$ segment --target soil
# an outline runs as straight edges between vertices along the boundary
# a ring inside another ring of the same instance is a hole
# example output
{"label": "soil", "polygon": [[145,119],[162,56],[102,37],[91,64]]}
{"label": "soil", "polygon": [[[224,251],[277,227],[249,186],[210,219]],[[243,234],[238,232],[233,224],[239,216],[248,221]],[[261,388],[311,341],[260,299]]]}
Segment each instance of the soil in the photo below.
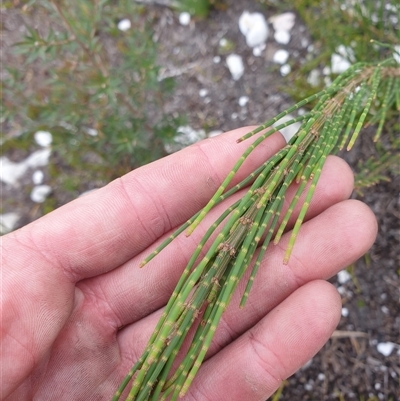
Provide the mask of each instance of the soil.
{"label": "soil", "polygon": [[[279,400],[400,400],[400,274],[400,231],[399,227],[400,207],[400,177],[391,175],[391,182],[384,182],[366,191],[361,199],[373,209],[379,224],[379,232],[376,242],[367,255],[355,264],[350,281],[340,284],[336,276],[330,281],[338,287],[343,299],[343,316],[335,334],[319,353],[305,366],[288,380]],[[156,20],[154,37],[160,44],[159,62],[164,76],[174,76],[177,84],[175,95],[165,108],[168,113],[186,113],[189,125],[196,129],[225,131],[241,126],[261,123],[293,104],[289,96],[281,90],[285,82],[272,58],[275,51],[281,48],[288,50],[293,60],[303,60],[307,54],[305,42],[312,43],[306,29],[297,16],[292,36],[289,45],[279,45],[273,38],[271,26],[266,49],[260,57],[254,57],[238,28],[238,18],[244,10],[267,12],[251,0],[235,1],[225,1],[226,10],[213,10],[207,20],[192,20],[189,26],[180,25],[177,14],[165,7],[149,6],[148,11]],[[29,199],[30,171],[23,180],[18,190],[1,183],[2,196],[4,201],[2,212],[18,212],[21,216],[19,227],[40,216],[42,210]],[[238,82],[232,79],[225,62],[226,54],[221,54],[219,42],[223,38],[234,44],[234,52],[242,56],[245,66],[245,75]],[[367,160],[373,147],[370,134],[366,133],[349,155],[344,156],[355,169],[358,160]],[[22,32],[8,29],[3,27],[3,46],[13,42]],[[398,344],[387,357],[379,352],[377,345],[386,342]],[[53,189],[58,200],[68,201],[70,195],[63,194],[62,186]],[[2,10],[3,18],[18,18],[18,10]],[[237,102],[241,96],[248,96],[249,102],[243,107]],[[9,158],[18,159],[18,149]],[[85,187],[90,188],[94,183],[87,182]],[[220,56],[220,62],[216,63],[215,56]]]}

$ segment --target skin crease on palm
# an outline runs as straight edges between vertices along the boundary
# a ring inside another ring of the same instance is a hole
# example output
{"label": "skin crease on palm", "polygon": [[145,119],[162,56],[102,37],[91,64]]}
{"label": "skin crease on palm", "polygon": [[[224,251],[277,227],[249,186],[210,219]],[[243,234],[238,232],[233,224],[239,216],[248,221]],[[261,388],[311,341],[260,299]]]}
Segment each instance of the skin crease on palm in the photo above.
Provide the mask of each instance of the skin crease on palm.
{"label": "skin crease on palm", "polygon": [[[70,203],[32,223],[2,238],[1,363],[1,400],[109,400],[122,379],[140,355],[184,267],[205,229],[231,200],[215,207],[190,237],[181,236],[141,270],[138,265],[169,233],[205,205],[251,140],[237,144],[235,140],[251,129],[246,127],[201,142],[165,158],[135,170],[103,188]],[[353,175],[346,163],[337,157],[331,156],[327,160],[305,222],[302,227],[288,265],[283,265],[283,256],[290,232],[286,233],[279,244],[269,248],[244,309],[237,308],[246,282],[240,283],[232,302],[223,316],[205,361],[184,400],[265,400],[279,385],[312,357],[329,338],[340,318],[341,300],[333,286],[325,281],[366,252],[374,241],[377,230],[376,220],[369,208],[359,201],[349,200],[353,184]],[[285,144],[282,136],[277,132],[255,150],[234,179],[235,184]]]}

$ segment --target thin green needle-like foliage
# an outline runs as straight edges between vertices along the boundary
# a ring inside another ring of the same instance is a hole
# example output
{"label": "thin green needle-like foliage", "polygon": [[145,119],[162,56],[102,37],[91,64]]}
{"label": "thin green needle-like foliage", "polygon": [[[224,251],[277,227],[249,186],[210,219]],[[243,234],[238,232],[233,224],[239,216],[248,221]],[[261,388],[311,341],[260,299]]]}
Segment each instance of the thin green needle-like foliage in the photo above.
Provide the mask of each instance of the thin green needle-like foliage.
{"label": "thin green needle-like foliage", "polygon": [[[244,307],[270,242],[278,243],[286,231],[291,231],[283,262],[288,263],[305,218],[327,157],[344,147],[351,149],[364,125],[378,123],[375,139],[379,139],[386,117],[390,110],[399,109],[400,68],[393,58],[380,63],[358,63],[336,78],[330,87],[301,101],[242,137],[237,142],[259,135],[239,159],[207,205],[172,234],[141,263],[143,267],[180,234],[190,235],[211,209],[235,193],[248,187],[242,198],[231,204],[209,228],[192,255],[141,357],[128,374],[113,397],[113,401],[119,400],[124,392],[126,400],[137,401],[175,400],[185,395],[206,356],[221,317],[227,307],[240,280],[247,276],[247,282],[239,307]],[[236,173],[255,148],[273,133],[296,122],[302,122],[299,130],[283,148],[238,184],[227,190]],[[280,125],[280,119],[297,110],[307,104],[314,104],[313,110]],[[297,186],[291,199],[287,199],[287,190],[293,185]],[[372,107],[379,109],[378,115],[369,116]]]}

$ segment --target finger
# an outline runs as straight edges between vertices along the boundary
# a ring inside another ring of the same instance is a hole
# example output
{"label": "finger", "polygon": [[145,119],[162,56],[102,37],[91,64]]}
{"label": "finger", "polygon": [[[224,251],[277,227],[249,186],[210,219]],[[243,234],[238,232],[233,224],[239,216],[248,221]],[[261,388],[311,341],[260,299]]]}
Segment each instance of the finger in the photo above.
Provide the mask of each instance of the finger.
{"label": "finger", "polygon": [[[236,140],[251,128],[242,128],[214,138],[208,139],[151,164],[138,169],[113,182],[101,189],[66,205],[52,213],[11,235],[10,239],[18,243],[18,249],[29,246],[30,239],[34,238],[37,249],[55,265],[61,266],[74,281],[99,274],[116,267],[131,258],[166,232],[188,219],[208,201],[245,149],[249,146],[249,142],[237,144]],[[234,182],[241,180],[284,145],[283,137],[277,132],[255,149],[251,157],[244,164]]]}
{"label": "finger", "polygon": [[332,285],[323,281],[315,281],[307,284],[297,290],[272,311],[255,326],[212,358],[204,363],[187,394],[184,400],[201,400],[206,399],[210,401],[225,399],[234,400],[262,401],[268,398],[279,386],[282,381],[294,373],[318,352],[326,342],[337,325],[340,318],[341,303],[339,295]]}
{"label": "finger", "polygon": [[[108,274],[95,278],[80,285],[90,286],[90,292],[104,301],[106,314],[108,310],[110,320],[114,320],[118,327],[123,326],[141,318],[161,307],[166,303],[191,255],[201,238],[208,224],[211,224],[226,206],[226,202],[210,212],[210,214],[202,226],[195,230],[193,234],[188,238],[184,236],[179,237],[150,263],[141,269],[137,266],[146,255],[142,255]],[[348,198],[351,192],[353,183],[353,175],[347,164],[338,157],[330,157],[325,165],[312,202],[310,206],[309,217],[315,216],[334,204]],[[137,309],[131,305],[141,305]],[[294,190],[290,190],[293,197]],[[145,251],[150,253],[151,249]]]}
{"label": "finger", "polygon": [[[244,309],[239,309],[239,304],[245,285],[245,280],[239,284],[228,308],[223,315],[209,351],[208,356],[212,356],[263,318],[267,313],[300,287],[310,281],[327,278],[335,274],[345,266],[349,265],[366,252],[375,239],[377,227],[374,215],[363,203],[353,200],[347,200],[334,205],[303,225],[302,232],[297,241],[289,265],[282,265],[284,249],[279,246],[271,246],[257,275],[247,303]],[[158,312],[127,327],[119,333],[118,340],[126,358],[132,357],[131,363],[135,363],[145,346],[146,339],[150,337],[151,333],[157,322]],[[282,237],[283,242],[287,241],[291,233],[287,233]]]}

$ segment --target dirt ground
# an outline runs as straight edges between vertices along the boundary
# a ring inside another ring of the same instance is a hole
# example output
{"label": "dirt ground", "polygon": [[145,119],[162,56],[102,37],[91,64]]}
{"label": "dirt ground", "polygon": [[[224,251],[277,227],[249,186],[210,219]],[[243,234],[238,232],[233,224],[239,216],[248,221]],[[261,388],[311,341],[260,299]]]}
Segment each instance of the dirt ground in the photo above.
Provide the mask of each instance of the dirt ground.
{"label": "dirt ground", "polygon": [[[302,400],[400,400],[400,231],[399,227],[400,207],[400,177],[391,176],[391,181],[367,190],[361,199],[369,205],[376,215],[379,225],[378,238],[367,256],[356,263],[351,279],[341,284],[336,276],[330,280],[338,287],[343,299],[343,315],[337,332],[321,351],[304,367],[289,379],[280,399],[285,401]],[[281,48],[288,50],[291,62],[297,62],[307,56],[307,45],[312,43],[305,27],[297,17],[290,41],[288,45],[280,45],[273,39],[271,29],[266,49],[260,57],[254,57],[238,28],[238,19],[243,11],[261,11],[254,1],[247,0],[235,1],[226,1],[229,7],[223,11],[214,10],[206,21],[192,21],[188,27],[180,25],[177,14],[164,7],[152,7],[148,10],[157,16],[154,38],[160,43],[159,61],[165,76],[174,76],[178,84],[174,98],[167,106],[167,113],[187,113],[189,125],[195,129],[216,130],[224,131],[245,125],[258,124],[272,117],[292,104],[290,97],[281,91],[285,78],[280,75],[279,66],[271,61],[275,51]],[[21,213],[20,226],[38,217],[38,208],[29,198],[27,190],[22,189],[17,190],[1,183],[2,197],[7,207]],[[234,44],[234,52],[242,56],[245,66],[245,73],[240,80],[234,82],[226,66],[226,56],[219,49],[222,37]],[[366,159],[371,154],[371,133],[366,133],[346,159],[355,168],[357,161]],[[377,344],[392,343],[397,344],[389,355],[382,355]],[[240,106],[238,101],[243,96],[250,98],[246,106]],[[63,199],[63,194],[58,194],[58,199]],[[6,30],[3,35],[12,34]]]}

